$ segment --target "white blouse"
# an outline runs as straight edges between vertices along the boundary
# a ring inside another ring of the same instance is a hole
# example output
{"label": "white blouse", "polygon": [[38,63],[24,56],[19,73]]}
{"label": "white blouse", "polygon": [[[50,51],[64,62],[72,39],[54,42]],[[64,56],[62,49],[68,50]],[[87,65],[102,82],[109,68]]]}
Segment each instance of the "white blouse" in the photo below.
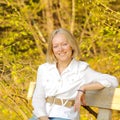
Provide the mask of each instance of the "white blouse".
{"label": "white blouse", "polygon": [[99,72],[97,72],[90,68],[88,64],[86,62],[80,61],[73,59],[69,65],[62,73],[63,74],[59,74],[57,67],[56,69],[56,64],[51,64],[47,63],[40,65],[38,69],[36,87],[33,96],[32,103],[34,110],[33,109],[33,114],[38,117],[42,116],[57,117],[61,117],[72,120],[79,120],[79,113],[74,111],[73,107],[68,108],[64,106],[65,104],[64,102],[63,105],[58,105],[46,103],[45,98],[49,96],[54,96],[61,99],[62,102],[62,99],[73,100],[75,99],[77,94],[77,90],[82,86],[86,84],[97,82],[101,83],[103,86],[108,87],[116,87],[118,86],[118,82],[116,78],[113,76],[107,74],[103,74]]}

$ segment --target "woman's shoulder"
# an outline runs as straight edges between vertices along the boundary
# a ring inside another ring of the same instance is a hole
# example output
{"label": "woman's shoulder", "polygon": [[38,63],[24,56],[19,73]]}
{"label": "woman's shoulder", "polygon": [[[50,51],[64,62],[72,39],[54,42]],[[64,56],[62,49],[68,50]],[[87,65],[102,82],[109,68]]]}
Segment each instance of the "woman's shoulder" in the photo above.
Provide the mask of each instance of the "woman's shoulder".
{"label": "woman's shoulder", "polygon": [[51,64],[47,62],[44,63],[40,65],[39,65],[38,69],[46,70],[51,68],[55,65],[53,64]]}
{"label": "woman's shoulder", "polygon": [[89,64],[87,62],[79,60],[75,60],[75,61],[79,67],[79,70],[84,70],[89,67]]}
{"label": "woman's shoulder", "polygon": [[74,59],[74,63],[75,62],[81,66],[87,66],[90,65],[86,62],[81,60],[78,60]]}

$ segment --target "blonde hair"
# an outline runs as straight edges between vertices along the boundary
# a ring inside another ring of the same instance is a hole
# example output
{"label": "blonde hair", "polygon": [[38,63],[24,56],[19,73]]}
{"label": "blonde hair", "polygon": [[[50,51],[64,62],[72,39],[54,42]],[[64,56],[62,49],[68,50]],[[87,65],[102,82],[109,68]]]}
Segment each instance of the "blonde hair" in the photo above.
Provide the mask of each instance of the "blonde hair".
{"label": "blonde hair", "polygon": [[61,28],[56,30],[55,30],[52,32],[48,42],[47,58],[47,62],[52,63],[57,61],[55,56],[53,52],[53,50],[52,41],[55,35],[58,34],[63,34],[70,45],[73,51],[73,58],[77,57],[79,53],[79,50],[78,45],[74,37],[68,30]]}

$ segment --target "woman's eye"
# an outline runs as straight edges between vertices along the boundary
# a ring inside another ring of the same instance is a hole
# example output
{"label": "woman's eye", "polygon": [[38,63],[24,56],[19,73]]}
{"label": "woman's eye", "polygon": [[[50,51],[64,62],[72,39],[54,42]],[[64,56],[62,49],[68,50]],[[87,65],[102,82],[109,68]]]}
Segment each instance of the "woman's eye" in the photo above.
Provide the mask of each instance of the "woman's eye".
{"label": "woman's eye", "polygon": [[53,48],[57,48],[59,46],[56,45],[54,46],[53,47]]}
{"label": "woman's eye", "polygon": [[64,43],[63,46],[67,46],[68,44],[69,43]]}

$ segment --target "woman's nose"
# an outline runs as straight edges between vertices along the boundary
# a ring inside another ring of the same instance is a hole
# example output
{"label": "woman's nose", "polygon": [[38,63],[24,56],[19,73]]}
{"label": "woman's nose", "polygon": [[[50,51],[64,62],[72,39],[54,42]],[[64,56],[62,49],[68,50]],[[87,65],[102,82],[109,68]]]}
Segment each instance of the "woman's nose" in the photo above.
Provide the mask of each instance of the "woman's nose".
{"label": "woman's nose", "polygon": [[59,46],[59,51],[62,51],[63,49],[63,47],[61,46]]}

